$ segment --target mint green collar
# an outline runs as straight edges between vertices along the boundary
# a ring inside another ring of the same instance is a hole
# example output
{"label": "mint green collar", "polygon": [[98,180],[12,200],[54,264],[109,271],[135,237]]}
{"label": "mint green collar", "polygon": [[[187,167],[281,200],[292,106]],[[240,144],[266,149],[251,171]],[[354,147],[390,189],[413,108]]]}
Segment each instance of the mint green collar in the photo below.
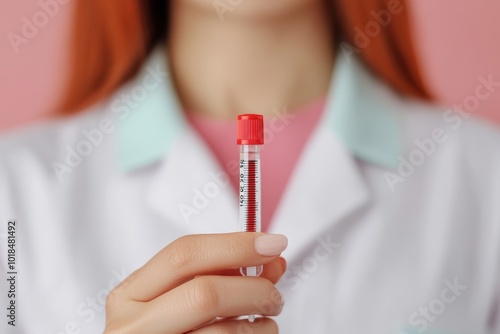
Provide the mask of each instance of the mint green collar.
{"label": "mint green collar", "polygon": [[[399,99],[388,87],[372,76],[358,60],[339,57],[336,64],[322,122],[341,139],[346,147],[357,157],[372,163],[391,168],[397,167],[398,157],[402,151],[402,138],[398,121],[398,112],[401,108]],[[125,89],[134,99],[130,105],[123,103],[120,107],[124,110],[128,108],[130,112],[124,113],[119,124],[118,145],[119,163],[123,170],[129,171],[144,167],[160,160],[166,155],[180,133],[188,126],[186,122],[170,76],[166,77],[155,87],[150,84],[154,81],[151,71],[167,71],[165,50],[159,46],[149,58],[138,75]],[[147,92],[146,98],[142,93]]]}
{"label": "mint green collar", "polygon": [[398,158],[403,152],[402,140],[403,136],[400,122],[401,112],[404,107],[403,102],[399,96],[378,78],[374,77],[360,61],[354,58],[349,59],[342,56],[338,58],[329,92],[325,113],[325,124],[342,140],[344,144],[354,155],[363,160],[390,168],[396,168],[399,162]]}

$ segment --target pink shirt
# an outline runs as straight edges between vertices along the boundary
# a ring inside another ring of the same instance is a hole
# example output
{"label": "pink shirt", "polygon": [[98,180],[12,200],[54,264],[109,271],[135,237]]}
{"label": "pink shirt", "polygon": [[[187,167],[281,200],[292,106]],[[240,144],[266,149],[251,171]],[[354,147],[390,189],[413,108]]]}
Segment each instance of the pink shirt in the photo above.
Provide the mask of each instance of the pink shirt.
{"label": "pink shirt", "polygon": [[[278,116],[285,110],[275,112],[276,116],[267,117],[264,121],[265,133],[265,144],[262,148],[261,155],[262,191],[262,231],[267,231],[271,223],[275,211],[279,204],[295,166],[307,141],[319,120],[325,105],[325,99],[313,103],[306,107],[284,115],[293,115],[294,117],[287,118]],[[238,161],[239,153],[236,143],[236,121],[218,120],[211,119],[187,113],[187,117],[190,123],[211,149],[221,165],[231,177],[231,183],[237,193],[238,186],[238,175],[233,168],[232,171],[225,168],[230,161]]]}

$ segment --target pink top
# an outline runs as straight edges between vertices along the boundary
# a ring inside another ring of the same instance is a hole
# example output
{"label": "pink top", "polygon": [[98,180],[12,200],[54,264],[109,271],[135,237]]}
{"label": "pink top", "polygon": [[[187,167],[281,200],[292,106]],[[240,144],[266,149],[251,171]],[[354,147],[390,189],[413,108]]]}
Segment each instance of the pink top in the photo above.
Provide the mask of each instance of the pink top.
{"label": "pink top", "polygon": [[[261,156],[262,190],[262,231],[268,231],[275,211],[281,199],[295,166],[308,139],[318,122],[324,108],[325,100],[323,99],[292,113],[287,113],[283,110],[276,111],[276,116],[266,117],[264,121],[265,137],[265,143],[262,147]],[[231,176],[231,183],[236,192],[238,188],[238,165],[239,151],[236,142],[236,121],[218,120],[211,119],[187,113],[187,119],[197,132],[203,138],[227,173]]]}

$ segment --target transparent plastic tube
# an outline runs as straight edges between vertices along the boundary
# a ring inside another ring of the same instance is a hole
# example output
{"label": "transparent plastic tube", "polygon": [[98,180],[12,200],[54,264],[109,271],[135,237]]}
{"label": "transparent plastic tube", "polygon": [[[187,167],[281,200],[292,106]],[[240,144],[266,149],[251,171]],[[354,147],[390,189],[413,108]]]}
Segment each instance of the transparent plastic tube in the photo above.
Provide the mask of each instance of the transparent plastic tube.
{"label": "transparent plastic tube", "polygon": [[[263,127],[263,116],[254,114],[238,115],[238,127],[237,144],[240,145],[240,153],[239,196],[239,218],[241,230],[247,232],[261,232],[261,181],[260,158],[260,146],[264,144]],[[239,268],[242,276],[260,276],[264,268],[261,266]],[[248,318],[251,323],[255,320],[255,315],[249,315]]]}
{"label": "transparent plastic tube", "polygon": [[[256,145],[240,145],[240,164],[239,187],[239,204],[240,208],[239,217],[241,230],[247,232],[261,232],[261,183],[260,160],[260,146]],[[262,265],[255,267],[248,267],[240,269],[241,274],[245,276],[259,276],[262,272]]]}

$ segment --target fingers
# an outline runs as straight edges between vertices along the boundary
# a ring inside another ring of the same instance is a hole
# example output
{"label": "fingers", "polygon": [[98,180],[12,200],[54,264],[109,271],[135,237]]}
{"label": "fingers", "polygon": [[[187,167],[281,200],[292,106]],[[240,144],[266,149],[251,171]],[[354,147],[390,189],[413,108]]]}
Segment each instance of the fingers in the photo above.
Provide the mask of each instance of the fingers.
{"label": "fingers", "polygon": [[281,295],[275,287],[268,279],[247,277],[204,276],[193,279],[146,304],[141,313],[141,324],[137,326],[143,328],[144,332],[153,333],[182,333],[198,327],[218,317],[224,318],[249,314],[258,314],[268,316],[278,315],[281,311],[283,301]]}
{"label": "fingers", "polygon": [[276,284],[281,278],[284,274],[286,270],[287,266],[286,260],[285,259],[280,257],[276,260],[264,266],[263,271],[261,277],[265,278],[272,282],[274,284]]}
{"label": "fingers", "polygon": [[122,295],[137,301],[149,301],[194,277],[209,272],[266,264],[274,262],[287,245],[287,240],[285,236],[243,232],[245,233],[193,235],[183,237],[173,242],[157,254],[146,264],[130,276],[116,289],[115,294]]}
{"label": "fingers", "polygon": [[224,321],[215,323],[204,327],[192,332],[194,334],[206,334],[229,333],[243,333],[266,334],[275,334],[279,333],[277,324],[271,319],[267,318],[262,318],[255,321],[256,322],[251,323],[246,320],[242,320]]}

